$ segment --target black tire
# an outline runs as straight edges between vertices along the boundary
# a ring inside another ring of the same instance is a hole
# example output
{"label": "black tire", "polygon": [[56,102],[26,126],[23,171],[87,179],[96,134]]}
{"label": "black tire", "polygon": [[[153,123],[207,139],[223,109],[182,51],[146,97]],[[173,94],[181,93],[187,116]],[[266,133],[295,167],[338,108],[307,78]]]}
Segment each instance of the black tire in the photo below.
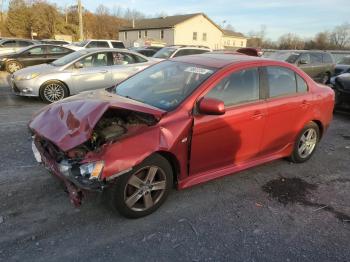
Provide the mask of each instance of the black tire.
{"label": "black tire", "polygon": [[326,72],[323,78],[322,83],[322,84],[327,85],[325,84],[329,84],[331,76],[329,72]]}
{"label": "black tire", "polygon": [[39,93],[40,97],[43,101],[47,103],[51,103],[64,99],[64,98],[69,96],[69,92],[68,89],[65,84],[61,82],[56,80],[52,80],[45,83],[41,86]]}
{"label": "black tire", "polygon": [[[289,160],[295,163],[302,163],[308,161],[312,156],[316,150],[317,147],[320,140],[320,130],[318,126],[315,122],[310,122],[303,128],[297,137],[294,147],[292,155],[289,158]],[[310,131],[315,135],[314,137],[310,137],[310,141],[312,140],[314,142],[308,142],[310,143],[309,144],[305,146],[305,151],[301,150],[303,149],[303,141],[309,133],[306,132]],[[312,151],[307,151],[309,149]],[[301,153],[304,152],[305,154]],[[313,147],[312,145],[314,143]]]}
{"label": "black tire", "polygon": [[[139,218],[150,214],[157,210],[165,201],[172,187],[173,181],[173,171],[171,165],[165,158],[158,154],[154,154],[135,167],[134,167],[132,171],[118,178],[113,186],[109,190],[109,199],[111,206],[117,210],[122,215],[128,218]],[[152,172],[156,172],[151,182],[147,183],[147,178]],[[147,208],[146,199],[152,198],[152,205]],[[159,185],[159,187],[164,187],[164,189],[151,189],[152,185]],[[133,185],[139,186],[141,182],[141,186],[137,188]],[[134,199],[136,202],[132,204]]]}
{"label": "black tire", "polygon": [[23,68],[23,65],[19,62],[15,60],[11,60],[6,62],[5,67],[6,71],[11,74]]}

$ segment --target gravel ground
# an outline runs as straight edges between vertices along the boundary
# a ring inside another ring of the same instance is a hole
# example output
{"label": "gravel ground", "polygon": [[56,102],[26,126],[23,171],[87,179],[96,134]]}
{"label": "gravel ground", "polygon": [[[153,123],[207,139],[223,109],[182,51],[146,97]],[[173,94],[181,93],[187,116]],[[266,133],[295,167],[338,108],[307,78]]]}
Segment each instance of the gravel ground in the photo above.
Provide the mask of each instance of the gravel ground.
{"label": "gravel ground", "polygon": [[336,113],[332,124],[314,156],[308,163],[296,165],[280,160],[182,191],[173,190],[165,204],[155,213],[147,217],[135,220],[126,219],[108,209],[99,195],[90,195],[80,209],[72,207],[60,182],[51,177],[43,167],[36,164],[31,151],[31,143],[26,124],[34,112],[45,105],[38,100],[13,96],[5,80],[7,75],[0,74],[0,153],[1,157],[0,168],[0,261],[171,261],[350,261],[350,160],[350,114]]}

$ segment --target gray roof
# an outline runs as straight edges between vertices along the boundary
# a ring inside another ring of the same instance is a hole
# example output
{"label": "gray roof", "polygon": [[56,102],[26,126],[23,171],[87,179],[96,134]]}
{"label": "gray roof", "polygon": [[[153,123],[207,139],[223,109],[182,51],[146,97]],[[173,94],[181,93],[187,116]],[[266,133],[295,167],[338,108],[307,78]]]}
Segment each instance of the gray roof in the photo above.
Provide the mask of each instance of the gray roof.
{"label": "gray roof", "polygon": [[201,15],[205,17],[212,23],[220,30],[223,30],[205,15],[206,14],[200,13],[192,13],[194,14],[178,15],[161,17],[155,18],[136,20],[133,28],[131,23],[127,26],[123,27],[118,31],[142,30],[149,29],[161,29],[172,28],[176,25],[196,16]]}
{"label": "gray roof", "polygon": [[224,35],[227,36],[240,37],[245,38],[245,37],[242,33],[233,31],[231,30],[222,30]]}

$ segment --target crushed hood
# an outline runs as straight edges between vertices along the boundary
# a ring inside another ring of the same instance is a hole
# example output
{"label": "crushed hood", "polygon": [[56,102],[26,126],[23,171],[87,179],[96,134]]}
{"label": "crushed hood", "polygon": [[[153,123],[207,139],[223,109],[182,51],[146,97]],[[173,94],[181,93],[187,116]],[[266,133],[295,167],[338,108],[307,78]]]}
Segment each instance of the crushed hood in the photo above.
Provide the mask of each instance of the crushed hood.
{"label": "crushed hood", "polygon": [[159,120],[166,111],[129,99],[110,93],[104,90],[84,92],[78,95],[68,98],[45,107],[38,112],[29,123],[29,128],[38,135],[45,138],[58,146],[62,151],[67,151],[87,141],[91,136],[93,130],[98,121],[108,109],[123,109],[150,114]]}

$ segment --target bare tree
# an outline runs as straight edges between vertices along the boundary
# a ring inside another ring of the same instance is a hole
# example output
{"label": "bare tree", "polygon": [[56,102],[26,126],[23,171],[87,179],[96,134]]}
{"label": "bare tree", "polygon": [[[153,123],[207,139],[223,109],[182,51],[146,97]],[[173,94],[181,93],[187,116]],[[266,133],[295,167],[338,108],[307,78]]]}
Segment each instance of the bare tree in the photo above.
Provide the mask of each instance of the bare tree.
{"label": "bare tree", "polygon": [[305,42],[298,36],[296,34],[288,33],[289,34],[282,35],[279,39],[279,48],[282,49],[303,49],[305,45]]}
{"label": "bare tree", "polygon": [[350,43],[350,25],[349,23],[345,23],[343,24],[335,27],[330,36],[331,43],[337,48],[342,49],[349,45]]}

